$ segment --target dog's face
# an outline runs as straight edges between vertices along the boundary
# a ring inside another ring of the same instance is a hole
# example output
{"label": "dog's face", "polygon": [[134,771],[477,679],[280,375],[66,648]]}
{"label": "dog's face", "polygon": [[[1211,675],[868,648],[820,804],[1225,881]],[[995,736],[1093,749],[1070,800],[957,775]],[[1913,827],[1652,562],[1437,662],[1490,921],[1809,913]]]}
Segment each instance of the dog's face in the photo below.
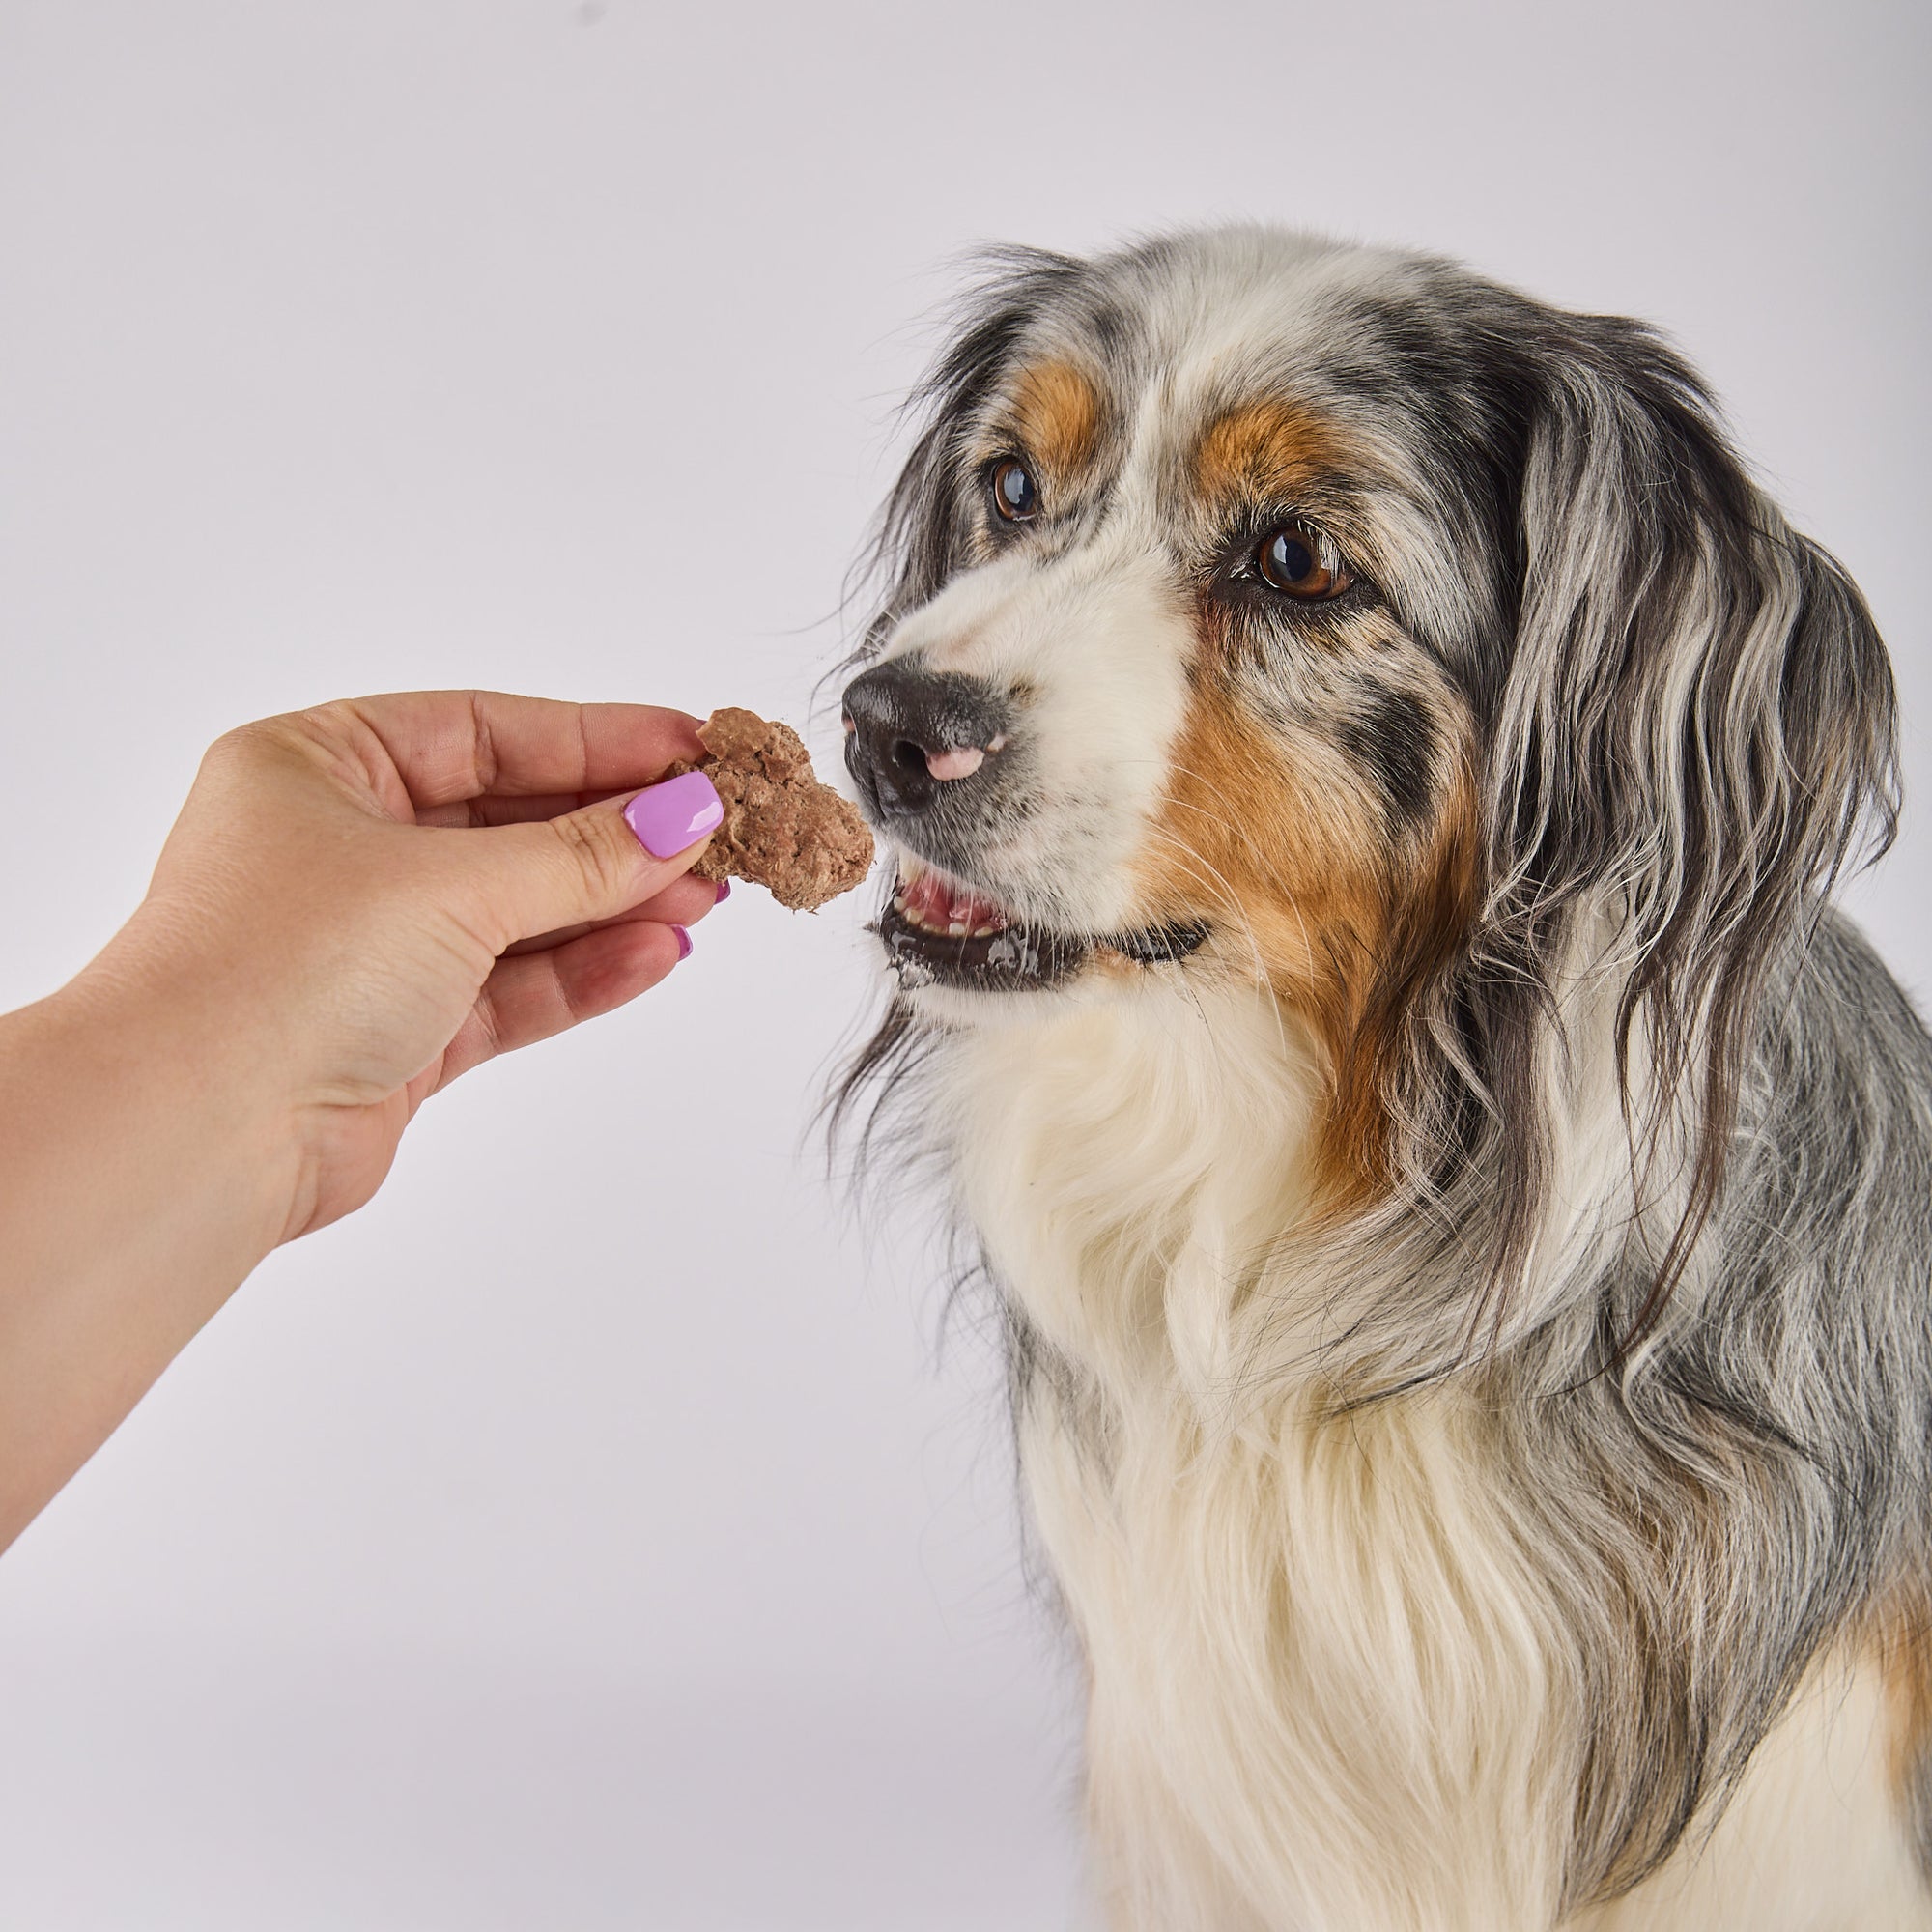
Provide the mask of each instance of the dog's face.
{"label": "dog's face", "polygon": [[928,488],[952,563],[938,593],[897,617],[875,663],[846,692],[847,759],[868,811],[898,856],[899,879],[883,935],[908,987],[954,1015],[986,1009],[989,993],[1062,994],[1082,985],[1131,989],[1152,974],[1257,978],[1321,1017],[1357,1014],[1393,925],[1422,915],[1444,933],[1466,916],[1473,840],[1471,668],[1501,647],[1493,503],[1445,469],[1443,443],[1461,438],[1454,330],[1418,344],[1411,274],[1390,259],[1252,237],[1140,257],[1038,294],[951,431]]}
{"label": "dog's face", "polygon": [[847,766],[899,872],[880,931],[911,1010],[956,1025],[1057,1001],[1259,982],[1304,1021],[1330,1060],[1337,1166],[1369,1177],[1434,1157],[1389,1151],[1393,1121],[1430,1144],[1501,1116],[1576,915],[1609,901],[1630,941],[1633,995],[1676,1078],[1700,1015],[1734,1004],[1884,780],[1891,714],[1885,656],[1854,592],[1748,483],[1686,368],[1636,325],[1551,310],[1446,264],[1246,228],[1171,239],[1091,263],[1023,257],[990,294],[931,384],[932,417],[887,512],[895,592],[844,699]]}

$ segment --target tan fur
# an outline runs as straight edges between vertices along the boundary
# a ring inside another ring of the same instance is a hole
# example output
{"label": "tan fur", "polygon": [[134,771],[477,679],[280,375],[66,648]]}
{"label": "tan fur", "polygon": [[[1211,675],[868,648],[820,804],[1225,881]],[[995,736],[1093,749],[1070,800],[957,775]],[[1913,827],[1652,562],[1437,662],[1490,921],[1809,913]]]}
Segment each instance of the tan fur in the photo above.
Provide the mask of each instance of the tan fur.
{"label": "tan fur", "polygon": [[1373,469],[1366,452],[1354,446],[1337,427],[1318,414],[1285,399],[1269,397],[1243,404],[1208,424],[1195,449],[1192,467],[1194,486],[1208,505],[1218,507],[1252,500],[1274,502],[1294,501],[1306,496],[1324,474],[1345,473],[1360,478]]}
{"label": "tan fur", "polygon": [[1895,1594],[1875,1618],[1868,1661],[1883,1685],[1885,1697],[1888,1779],[1896,1804],[1908,1813],[1915,1809],[1918,1791],[1932,1773],[1932,1606],[1921,1592],[1914,1590]]}
{"label": "tan fur", "polygon": [[1468,927],[1474,889],[1475,798],[1465,761],[1459,760],[1434,821],[1411,847],[1393,847],[1360,772],[1323,736],[1292,743],[1262,731],[1224,685],[1199,679],[1173,757],[1171,779],[1141,865],[1141,902],[1152,918],[1179,918],[1207,903],[1222,916],[1231,955],[1305,1022],[1324,1048],[1329,1095],[1320,1164],[1335,1202],[1356,1201],[1387,1179],[1389,1125],[1382,1081],[1414,983],[1438,967]]}
{"label": "tan fur", "polygon": [[1069,362],[1048,361],[1034,364],[1021,373],[1013,385],[1012,423],[1023,452],[1043,468],[1049,480],[1065,481],[1091,462],[1097,443],[1101,420],[1101,402],[1093,383]]}

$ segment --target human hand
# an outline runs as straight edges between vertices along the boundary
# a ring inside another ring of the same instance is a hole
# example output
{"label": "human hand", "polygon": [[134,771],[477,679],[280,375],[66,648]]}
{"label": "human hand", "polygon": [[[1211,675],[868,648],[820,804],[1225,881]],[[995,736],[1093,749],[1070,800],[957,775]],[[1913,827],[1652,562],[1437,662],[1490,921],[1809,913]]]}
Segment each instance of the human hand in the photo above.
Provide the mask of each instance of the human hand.
{"label": "human hand", "polygon": [[242,726],[210,749],[137,914],[85,976],[100,998],[143,1001],[209,1080],[242,1085],[261,1123],[269,1221],[288,1240],[361,1206],[388,1172],[401,1134],[422,1100],[478,1063],[620,1006],[664,978],[689,948],[683,934],[722,895],[711,882],[682,876],[704,847],[709,781],[694,774],[624,814],[630,789],[650,784],[672,760],[703,755],[689,716],[625,703],[579,705],[484,693],[406,694],[335,703]]}

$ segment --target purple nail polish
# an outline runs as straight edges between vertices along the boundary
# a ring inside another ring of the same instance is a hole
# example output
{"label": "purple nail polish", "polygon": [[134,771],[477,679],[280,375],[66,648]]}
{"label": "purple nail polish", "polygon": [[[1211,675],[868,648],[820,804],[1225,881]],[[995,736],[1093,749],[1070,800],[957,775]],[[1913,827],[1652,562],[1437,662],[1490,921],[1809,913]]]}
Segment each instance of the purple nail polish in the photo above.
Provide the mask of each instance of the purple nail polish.
{"label": "purple nail polish", "polygon": [[676,937],[679,949],[679,957],[680,961],[690,956],[693,950],[693,941],[687,929],[683,925],[674,924],[670,927]]}
{"label": "purple nail polish", "polygon": [[716,895],[714,903],[721,903],[730,895],[731,888],[729,879],[720,879],[716,884]]}
{"label": "purple nail polish", "polygon": [[724,809],[711,780],[702,772],[694,770],[641,791],[624,810],[623,817],[645,849],[657,858],[668,858],[685,849],[722,823]]}

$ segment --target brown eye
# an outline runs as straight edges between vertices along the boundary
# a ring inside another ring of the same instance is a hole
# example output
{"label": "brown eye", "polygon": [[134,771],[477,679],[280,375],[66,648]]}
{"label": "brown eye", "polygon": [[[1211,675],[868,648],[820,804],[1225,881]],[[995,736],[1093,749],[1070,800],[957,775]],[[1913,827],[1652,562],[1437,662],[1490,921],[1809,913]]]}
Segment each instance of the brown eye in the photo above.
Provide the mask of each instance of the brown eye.
{"label": "brown eye", "polygon": [[1038,509],[1038,493],[1036,483],[1023,464],[1012,458],[998,463],[989,479],[994,505],[1000,517],[1010,522],[1024,522],[1033,518]]}
{"label": "brown eye", "polygon": [[1256,566],[1264,580],[1274,588],[1299,601],[1321,601],[1340,595],[1352,582],[1334,548],[1326,539],[1298,523],[1284,526],[1264,539],[1256,554]]}

